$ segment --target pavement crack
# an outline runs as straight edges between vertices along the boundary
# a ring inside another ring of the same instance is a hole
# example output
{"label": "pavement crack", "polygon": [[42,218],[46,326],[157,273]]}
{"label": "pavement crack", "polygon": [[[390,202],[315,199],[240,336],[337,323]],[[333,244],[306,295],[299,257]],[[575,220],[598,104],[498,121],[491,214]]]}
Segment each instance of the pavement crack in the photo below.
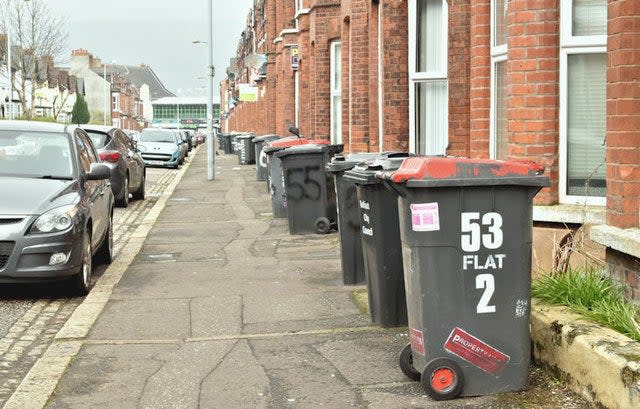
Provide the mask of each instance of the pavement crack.
{"label": "pavement crack", "polygon": [[240,333],[243,334],[245,333],[245,318],[244,320],[245,314],[245,304],[244,295],[240,295],[241,308],[240,309]]}
{"label": "pavement crack", "polygon": [[214,373],[231,353],[236,347],[239,344],[240,340],[236,340],[226,353],[224,354],[218,362],[200,381],[199,386],[198,409],[200,409],[202,405],[202,390],[204,382]]}

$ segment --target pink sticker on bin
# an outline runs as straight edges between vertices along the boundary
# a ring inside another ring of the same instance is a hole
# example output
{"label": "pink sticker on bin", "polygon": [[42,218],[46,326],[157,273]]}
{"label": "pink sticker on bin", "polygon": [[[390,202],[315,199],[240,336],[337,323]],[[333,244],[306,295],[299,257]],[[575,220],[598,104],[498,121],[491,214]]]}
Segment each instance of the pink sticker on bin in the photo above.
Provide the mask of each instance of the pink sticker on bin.
{"label": "pink sticker on bin", "polygon": [[439,214],[439,210],[438,203],[426,203],[424,204],[411,204],[412,222],[412,227],[413,231],[423,232],[432,231],[440,231]]}

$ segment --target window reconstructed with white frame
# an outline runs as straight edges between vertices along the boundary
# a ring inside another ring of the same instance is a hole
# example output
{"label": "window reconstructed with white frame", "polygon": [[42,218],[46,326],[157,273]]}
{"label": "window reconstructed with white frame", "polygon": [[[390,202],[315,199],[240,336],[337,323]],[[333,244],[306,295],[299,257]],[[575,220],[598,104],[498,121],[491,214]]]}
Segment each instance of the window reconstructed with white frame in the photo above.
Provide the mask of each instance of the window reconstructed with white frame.
{"label": "window reconstructed with white frame", "polygon": [[606,172],[605,157],[606,115],[607,31],[607,0],[569,0],[561,2],[560,47],[560,193],[560,201],[564,203],[602,205],[606,205]]}
{"label": "window reconstructed with white frame", "polygon": [[112,101],[113,107],[111,108],[115,111],[120,111],[121,108],[120,103],[120,94],[118,93],[113,93],[112,97]]}
{"label": "window reconstructed with white frame", "polygon": [[507,55],[508,51],[507,40],[507,14],[508,0],[491,0],[491,91],[490,114],[490,158],[503,160],[508,158],[508,134],[506,81],[507,75]]}
{"label": "window reconstructed with white frame", "polygon": [[341,93],[342,89],[341,48],[341,41],[337,40],[330,43],[330,128],[331,142],[334,144],[342,144],[342,102]]}
{"label": "window reconstructed with white frame", "polygon": [[409,0],[409,81],[410,111],[410,150],[415,153],[426,154],[445,154],[448,142],[448,5],[446,0]]}

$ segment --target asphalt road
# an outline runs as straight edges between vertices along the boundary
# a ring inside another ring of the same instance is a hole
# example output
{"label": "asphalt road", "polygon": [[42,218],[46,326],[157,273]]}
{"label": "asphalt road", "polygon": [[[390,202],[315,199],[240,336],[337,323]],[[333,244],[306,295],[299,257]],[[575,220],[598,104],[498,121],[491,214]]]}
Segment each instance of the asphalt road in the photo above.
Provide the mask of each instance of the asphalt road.
{"label": "asphalt road", "polygon": [[[5,403],[30,369],[51,343],[55,335],[68,319],[78,305],[83,301],[84,297],[69,298],[61,285],[0,285],[0,407]],[[146,199],[142,201],[131,201],[128,208],[116,208],[114,216],[114,242],[116,257],[124,244],[176,175],[177,171],[170,169],[148,168],[147,173]],[[94,281],[98,279],[107,267],[98,265],[94,271]]]}

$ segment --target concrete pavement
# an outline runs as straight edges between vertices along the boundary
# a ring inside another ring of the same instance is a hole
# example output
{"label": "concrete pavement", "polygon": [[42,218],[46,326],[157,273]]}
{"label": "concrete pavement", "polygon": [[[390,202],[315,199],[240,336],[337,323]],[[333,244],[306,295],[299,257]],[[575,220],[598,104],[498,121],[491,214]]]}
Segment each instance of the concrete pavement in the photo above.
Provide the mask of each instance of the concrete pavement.
{"label": "concrete pavement", "polygon": [[[455,408],[462,407],[501,408],[522,407],[523,403],[541,407],[589,407],[538,371],[532,378],[532,387],[528,392],[436,403],[425,397],[417,383],[407,381],[397,365],[397,354],[407,342],[406,329],[385,330],[372,326],[352,301],[352,292],[360,287],[342,287],[337,235],[289,236],[285,220],[273,220],[264,182],[256,182],[253,167],[239,167],[234,156],[219,156],[216,182],[206,182],[206,155],[199,153],[175,189],[131,263],[114,287],[99,317],[86,333],[70,331],[64,338],[73,342],[70,362],[48,402],[48,408],[144,408],[363,407],[384,408],[429,407]],[[32,376],[33,390],[37,389],[38,376]]]}

